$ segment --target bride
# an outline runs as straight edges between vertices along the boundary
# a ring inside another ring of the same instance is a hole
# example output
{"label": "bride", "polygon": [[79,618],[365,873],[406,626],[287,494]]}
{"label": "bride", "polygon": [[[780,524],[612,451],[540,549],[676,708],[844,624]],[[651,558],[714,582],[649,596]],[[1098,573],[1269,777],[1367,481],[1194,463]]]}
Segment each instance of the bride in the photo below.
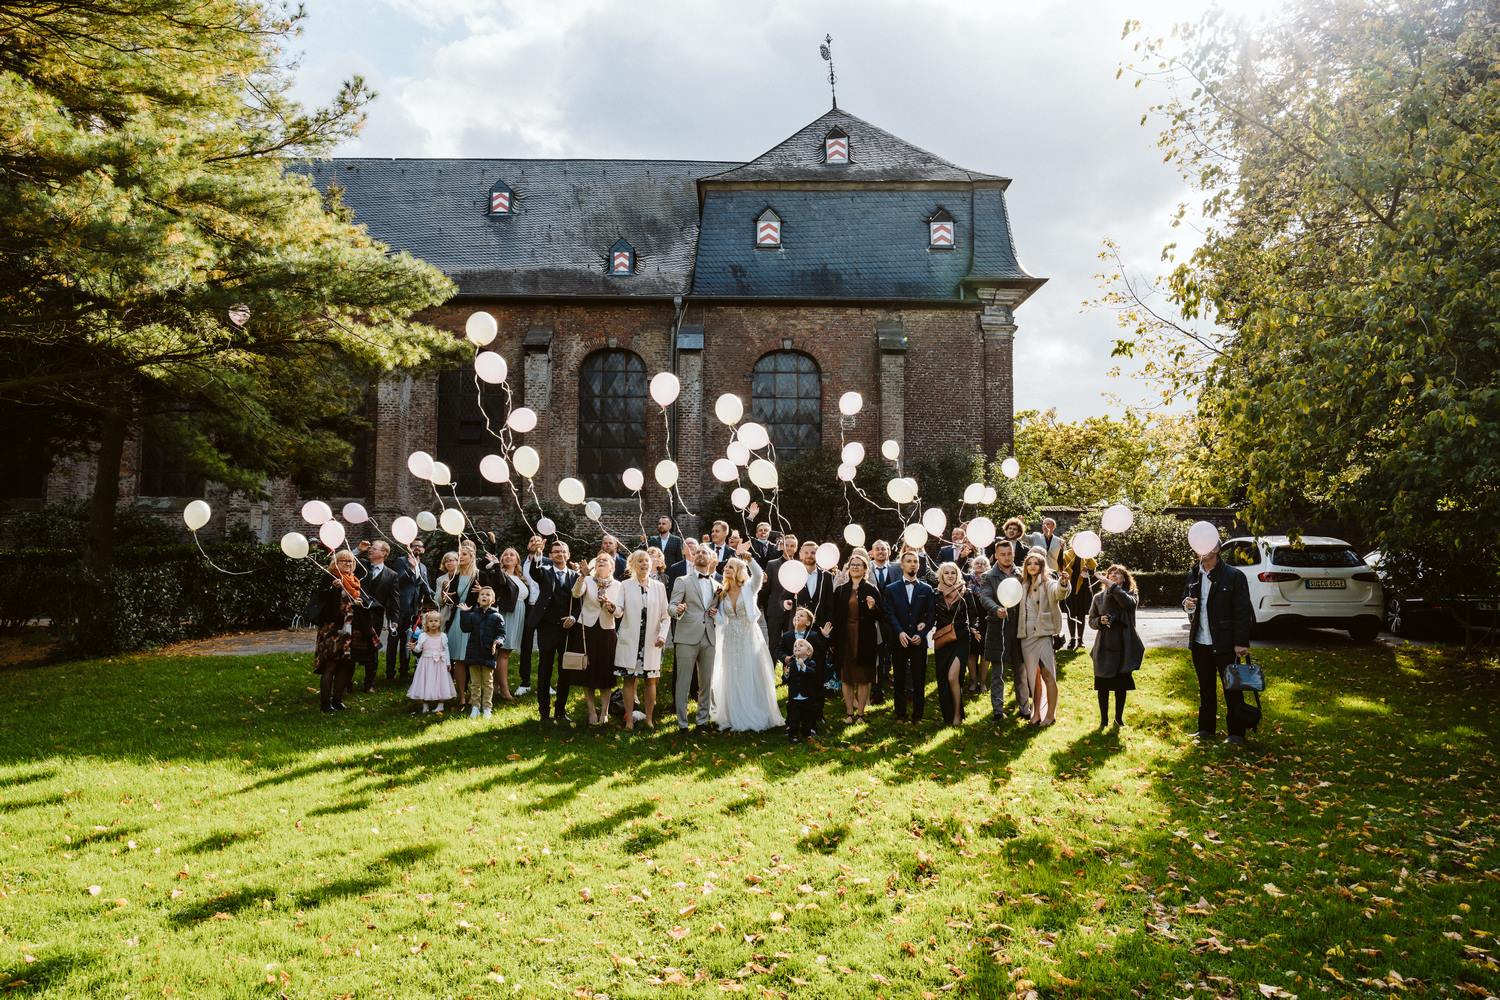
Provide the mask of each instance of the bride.
{"label": "bride", "polygon": [[711,680],[713,719],[723,730],[761,731],[785,725],[777,705],[772,658],[757,623],[759,615],[757,597],[764,573],[750,555],[750,545],[741,545],[736,557],[728,560],[723,568],[723,587],[718,602],[719,615],[713,676]]}

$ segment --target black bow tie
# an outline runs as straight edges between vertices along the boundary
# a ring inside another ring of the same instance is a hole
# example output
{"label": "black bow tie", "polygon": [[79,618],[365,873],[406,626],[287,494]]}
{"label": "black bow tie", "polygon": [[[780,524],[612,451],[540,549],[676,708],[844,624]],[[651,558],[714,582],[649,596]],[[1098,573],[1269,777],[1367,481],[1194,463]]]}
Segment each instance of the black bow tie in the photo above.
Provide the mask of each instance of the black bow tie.
{"label": "black bow tie", "polygon": [[699,579],[704,580],[710,580],[713,578],[709,575],[699,574]]}

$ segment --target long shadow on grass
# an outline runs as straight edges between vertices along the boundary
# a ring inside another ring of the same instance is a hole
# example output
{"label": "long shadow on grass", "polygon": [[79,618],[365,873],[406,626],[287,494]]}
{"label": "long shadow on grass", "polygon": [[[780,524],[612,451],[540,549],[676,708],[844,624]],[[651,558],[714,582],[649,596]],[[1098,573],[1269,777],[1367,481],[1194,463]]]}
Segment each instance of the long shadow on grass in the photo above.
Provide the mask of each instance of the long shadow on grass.
{"label": "long shadow on grass", "polygon": [[85,969],[95,963],[93,958],[74,953],[46,955],[32,962],[21,961],[12,967],[0,970],[0,989],[5,997],[24,996],[42,993],[64,985],[66,980],[74,973]]}

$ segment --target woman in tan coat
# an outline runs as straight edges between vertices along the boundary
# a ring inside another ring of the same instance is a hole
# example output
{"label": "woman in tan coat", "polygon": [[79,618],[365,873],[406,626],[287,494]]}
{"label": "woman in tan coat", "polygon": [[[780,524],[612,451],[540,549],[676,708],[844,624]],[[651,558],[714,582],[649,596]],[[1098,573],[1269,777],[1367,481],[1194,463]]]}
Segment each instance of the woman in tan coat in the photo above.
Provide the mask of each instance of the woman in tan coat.
{"label": "woman in tan coat", "polygon": [[[1045,551],[1035,546],[1027,553],[1022,565],[1023,596],[1020,605],[1019,636],[1023,669],[1030,677],[1033,697],[1031,725],[1049,726],[1055,722],[1058,689],[1053,638],[1059,632],[1063,619],[1062,602],[1070,593],[1069,580],[1048,570]],[[1045,684],[1046,716],[1041,716],[1041,684]]]}

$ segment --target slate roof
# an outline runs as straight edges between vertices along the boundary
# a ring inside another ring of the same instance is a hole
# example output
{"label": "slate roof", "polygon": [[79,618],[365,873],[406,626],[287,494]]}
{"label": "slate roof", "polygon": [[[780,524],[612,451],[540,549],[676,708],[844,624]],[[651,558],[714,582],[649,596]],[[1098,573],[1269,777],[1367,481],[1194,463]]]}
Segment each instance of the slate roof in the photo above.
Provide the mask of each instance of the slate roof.
{"label": "slate roof", "polygon": [[[724,182],[803,181],[889,181],[893,180],[963,182],[981,181],[1008,182],[1008,178],[964,169],[913,145],[843,110],[832,109],[755,159],[704,179],[705,183]],[[823,161],[825,136],[836,125],[849,134],[850,161],[846,164],[827,165]]]}
{"label": "slate roof", "polygon": [[[374,238],[435,265],[456,281],[461,293],[498,295],[621,296],[686,294],[690,285],[699,221],[696,180],[736,164],[719,161],[338,158],[292,164],[323,190],[336,183],[343,188],[343,201]],[[626,278],[607,274],[610,246],[623,237],[636,250],[636,272]],[[487,215],[489,191],[500,180],[514,191],[511,215]]]}

